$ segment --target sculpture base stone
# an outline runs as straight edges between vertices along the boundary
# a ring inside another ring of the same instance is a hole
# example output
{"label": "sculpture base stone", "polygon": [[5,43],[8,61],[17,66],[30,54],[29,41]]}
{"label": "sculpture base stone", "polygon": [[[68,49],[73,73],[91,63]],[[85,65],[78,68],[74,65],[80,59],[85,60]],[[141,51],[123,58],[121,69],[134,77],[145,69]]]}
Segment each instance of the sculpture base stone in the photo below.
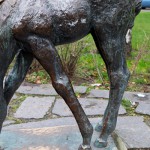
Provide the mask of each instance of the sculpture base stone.
{"label": "sculpture base stone", "polygon": [[[48,127],[42,128],[22,129],[15,129],[17,130],[11,129],[7,130],[3,130],[0,136],[0,145],[2,150],[27,150],[78,150],[79,145],[83,142],[82,141],[81,135],[77,127],[78,126],[60,126],[56,127]],[[111,136],[110,138],[109,138],[107,147],[102,149],[96,148],[93,145],[93,144],[97,137],[98,139],[99,134],[98,132],[94,132],[91,145],[92,146],[92,150],[117,150],[117,149]]]}

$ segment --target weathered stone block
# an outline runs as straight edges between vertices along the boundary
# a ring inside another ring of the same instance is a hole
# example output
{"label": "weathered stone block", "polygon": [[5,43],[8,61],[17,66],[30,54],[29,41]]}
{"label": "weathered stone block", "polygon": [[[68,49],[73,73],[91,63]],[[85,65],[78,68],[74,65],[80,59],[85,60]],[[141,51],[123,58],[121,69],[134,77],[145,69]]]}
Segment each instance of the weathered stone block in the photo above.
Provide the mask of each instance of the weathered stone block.
{"label": "weathered stone block", "polygon": [[115,131],[116,135],[114,135],[115,139],[118,144],[117,146],[122,150],[134,150],[132,149],[139,150],[150,149],[150,129],[144,122],[143,117],[119,117],[118,120],[117,127]]}
{"label": "weathered stone block", "polygon": [[137,108],[136,107],[136,112],[141,114],[144,115],[142,114],[146,115],[150,115],[150,103],[140,102]]}
{"label": "weathered stone block", "polygon": [[19,107],[17,111],[14,115],[16,118],[20,118],[29,119],[34,118],[36,119],[43,118],[51,107],[55,99],[55,97],[29,97],[27,98],[26,99],[26,100],[22,102],[21,106]]}

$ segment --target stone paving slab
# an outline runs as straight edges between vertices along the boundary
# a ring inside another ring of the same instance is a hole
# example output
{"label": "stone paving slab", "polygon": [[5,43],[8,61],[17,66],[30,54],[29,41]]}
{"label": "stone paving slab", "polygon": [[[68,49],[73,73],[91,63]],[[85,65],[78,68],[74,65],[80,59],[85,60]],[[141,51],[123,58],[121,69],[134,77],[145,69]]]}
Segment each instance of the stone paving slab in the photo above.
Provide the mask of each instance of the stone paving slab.
{"label": "stone paving slab", "polygon": [[136,92],[127,92],[129,91],[125,92],[123,98],[126,99],[131,100],[133,102],[139,102],[137,103],[143,102],[150,103],[150,93],[146,93]]}
{"label": "stone paving slab", "polygon": [[15,121],[11,120],[7,120],[3,122],[3,126],[7,126],[15,123]]}
{"label": "stone paving slab", "polygon": [[115,136],[116,140],[118,142],[118,146],[122,149],[120,150],[134,150],[132,149],[139,150],[150,149],[150,129],[144,122],[143,117],[119,117],[118,120],[117,129],[116,127],[115,134],[116,132],[117,136]]}
{"label": "stone paving slab", "polygon": [[[145,102],[150,103],[150,93],[133,92],[126,91],[124,94],[123,98],[126,99],[130,100],[134,102],[141,102],[141,101]],[[108,99],[109,97],[109,91],[107,90],[101,90],[93,89],[90,91],[90,95],[89,93],[88,97],[95,98],[104,98]]]}
{"label": "stone paving slab", "polygon": [[[1,135],[0,136],[0,140],[1,138],[0,144],[2,148],[5,148],[5,150],[31,150],[77,150],[82,141],[81,135],[77,126],[66,126],[62,127],[50,127],[26,129],[12,130],[3,130]],[[113,140],[111,136],[108,141],[109,145],[105,148],[101,148],[101,150],[117,150],[117,149]],[[94,142],[97,137],[98,139],[99,134],[98,132],[94,132],[92,139],[91,145],[93,149],[94,150],[100,150],[100,148],[95,148],[93,145]]]}
{"label": "stone paving slab", "polygon": [[49,84],[43,85],[39,85],[34,84],[25,86],[24,85],[20,86],[18,90],[17,89],[17,93],[25,94],[40,95],[44,95],[49,96],[50,95],[54,96],[58,95],[54,88],[53,89],[52,85],[47,85]]}
{"label": "stone paving slab", "polygon": [[[134,150],[132,149],[140,150],[144,150],[144,147],[146,150],[150,149],[150,127],[147,126],[144,122],[143,117],[128,116],[126,117],[118,117],[118,121],[114,136],[115,140],[118,142],[118,146],[122,147],[121,148],[121,150]],[[3,142],[3,144],[8,142],[9,144],[13,143],[8,140],[13,140],[12,139],[10,135],[9,136],[9,131],[19,130],[20,133],[20,130],[18,129],[27,129],[49,127],[55,127],[60,126],[65,127],[66,125],[67,129],[69,126],[76,125],[75,119],[72,117],[67,117],[63,118],[53,119],[36,122],[31,122],[22,124],[6,126],[7,127],[3,127],[2,137],[5,139],[1,138],[0,139],[7,140],[7,141]],[[94,125],[100,120],[102,119],[98,118],[90,118],[90,120]],[[8,133],[9,138],[8,139],[3,135],[6,135],[6,130]],[[120,139],[120,140],[117,139],[121,138]],[[62,133],[59,135],[60,136]]]}
{"label": "stone paving slab", "polygon": [[12,100],[15,99],[19,98],[18,97],[15,93],[12,98]]}
{"label": "stone paving slab", "polygon": [[32,119],[32,118],[39,119],[44,117],[48,111],[52,106],[53,102],[54,104],[55,97],[27,97],[22,103],[20,107],[18,109],[14,115],[17,118]]}
{"label": "stone paving slab", "polygon": [[84,94],[86,93],[87,89],[87,87],[85,86],[73,86],[73,88],[75,92],[75,93]]}
{"label": "stone paving slab", "polygon": [[150,117],[147,121],[146,119],[146,123],[150,128]]}
{"label": "stone paving slab", "polygon": [[[51,119],[45,120],[34,122],[30,122],[26,123],[16,124],[8,126],[3,127],[4,130],[8,130],[13,129],[11,130],[17,129],[21,129],[32,128],[36,128],[49,127],[64,126],[75,125],[77,124],[74,118],[75,117],[63,117],[65,118],[61,118]],[[95,123],[99,121],[97,120],[101,120],[98,118],[94,118],[94,121]],[[92,121],[93,123],[93,119],[92,117]]]}
{"label": "stone paving slab", "polygon": [[[87,98],[79,98],[79,101],[87,116],[88,115],[103,115],[107,105],[108,101],[106,100],[91,99]],[[52,113],[60,116],[72,116],[72,114],[70,110],[66,104],[63,99],[57,99],[52,111]],[[126,110],[121,106],[119,112],[119,114],[126,114]]]}
{"label": "stone paving slab", "polygon": [[93,98],[104,98],[108,99],[109,97],[109,91],[107,90],[101,90],[93,89],[90,91],[90,95],[89,93],[88,97]]}
{"label": "stone paving slab", "polygon": [[140,102],[137,108],[136,109],[136,113],[147,115],[150,115],[150,103]]}
{"label": "stone paving slab", "polygon": [[[25,94],[40,95],[54,96],[58,95],[57,93],[51,84],[43,84],[39,85],[33,84],[29,84],[31,85],[24,85],[20,86],[20,88],[16,91],[19,93]],[[86,93],[87,87],[85,86],[73,86],[75,93],[78,93],[82,94]]]}

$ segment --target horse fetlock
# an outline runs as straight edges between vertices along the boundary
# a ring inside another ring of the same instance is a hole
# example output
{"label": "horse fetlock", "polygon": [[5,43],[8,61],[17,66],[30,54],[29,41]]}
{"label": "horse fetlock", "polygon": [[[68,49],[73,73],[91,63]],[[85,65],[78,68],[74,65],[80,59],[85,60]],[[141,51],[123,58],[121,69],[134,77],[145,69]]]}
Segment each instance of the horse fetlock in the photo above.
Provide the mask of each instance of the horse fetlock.
{"label": "horse fetlock", "polygon": [[114,107],[113,109],[113,105],[110,109],[110,113],[109,111],[108,114],[104,116],[103,121],[101,133],[101,137],[103,137],[103,139],[107,139],[108,138],[108,134],[111,134],[114,130],[116,126],[116,122],[117,118],[115,117],[117,112],[112,110],[116,109]]}
{"label": "horse fetlock", "polygon": [[120,84],[124,83],[122,84],[127,84],[128,80],[130,76],[130,74],[127,70],[126,72],[122,71],[115,71],[117,72],[112,72],[110,75],[112,85]]}
{"label": "horse fetlock", "polygon": [[56,91],[61,95],[61,92],[63,95],[68,93],[65,92],[69,92],[71,90],[71,86],[67,77],[61,76],[63,77],[59,77],[56,81],[53,81],[52,83]]}
{"label": "horse fetlock", "polygon": [[85,128],[86,132],[85,133],[85,137],[89,137],[88,138],[90,141],[93,133],[93,127],[90,123],[90,126],[89,124],[87,128],[87,125]]}
{"label": "horse fetlock", "polygon": [[94,146],[98,148],[102,148],[107,146],[107,141],[102,139],[103,138],[99,138],[95,140],[97,141],[94,142]]}
{"label": "horse fetlock", "polygon": [[93,133],[93,126],[90,124],[86,124],[84,125],[85,127],[81,129],[82,131],[81,132],[83,139],[83,144],[81,145],[87,146],[85,145],[90,145]]}

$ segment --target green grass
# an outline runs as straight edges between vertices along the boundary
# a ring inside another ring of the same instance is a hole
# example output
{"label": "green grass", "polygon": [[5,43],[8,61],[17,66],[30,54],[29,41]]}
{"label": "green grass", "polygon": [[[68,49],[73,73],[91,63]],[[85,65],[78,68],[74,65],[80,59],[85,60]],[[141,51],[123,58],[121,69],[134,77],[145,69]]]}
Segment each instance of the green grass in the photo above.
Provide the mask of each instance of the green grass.
{"label": "green grass", "polygon": [[[150,51],[150,12],[141,12],[136,18],[134,28],[133,26],[132,35],[132,44],[134,49],[138,50],[142,45],[143,43]],[[145,45],[146,43],[147,45],[147,46]]]}
{"label": "green grass", "polygon": [[38,70],[40,71],[33,72],[26,76],[26,80],[27,78],[28,82],[35,83],[40,83],[45,84],[49,82],[50,78],[48,74],[49,73],[47,73],[43,70]]}
{"label": "green grass", "polygon": [[[141,12],[137,17],[135,21],[135,24],[132,31],[132,46],[134,50],[133,50],[131,59],[128,59],[128,64],[131,69],[134,69],[131,67],[133,67],[137,59],[139,59],[135,72],[137,73],[135,74],[149,74],[150,72],[150,12]],[[139,57],[141,58],[136,58]]]}
{"label": "green grass", "polygon": [[127,113],[127,115],[133,116],[137,115],[135,113],[136,106],[132,106],[132,105],[131,101],[126,99],[122,99],[121,105],[122,103],[122,105],[125,109]]}
{"label": "green grass", "polygon": [[86,77],[88,78],[89,76],[96,80],[98,81],[96,82],[102,82],[102,81],[99,76],[98,72],[96,68],[97,65],[98,67],[98,69],[101,75],[103,80],[108,80],[108,76],[106,70],[104,62],[101,58],[99,54],[94,54],[88,53],[83,55],[82,55],[79,61],[77,69],[78,69],[78,74],[79,72],[80,76]]}

